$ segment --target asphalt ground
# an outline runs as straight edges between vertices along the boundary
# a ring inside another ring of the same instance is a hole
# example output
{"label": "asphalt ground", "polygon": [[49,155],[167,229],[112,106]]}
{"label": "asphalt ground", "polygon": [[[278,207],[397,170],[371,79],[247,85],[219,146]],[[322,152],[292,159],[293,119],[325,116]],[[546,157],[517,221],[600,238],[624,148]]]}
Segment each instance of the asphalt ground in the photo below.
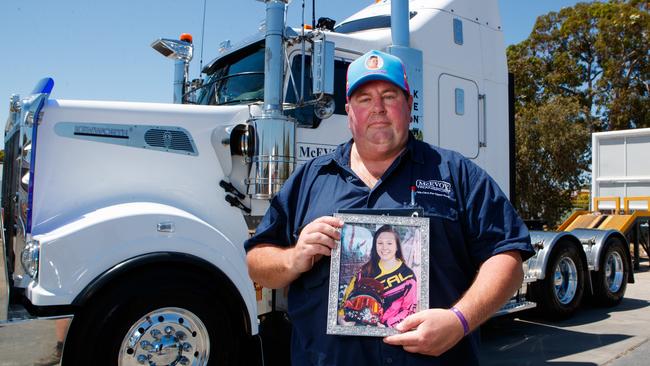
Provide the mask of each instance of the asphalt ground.
{"label": "asphalt ground", "polygon": [[[550,322],[543,319],[533,310],[493,319],[482,327],[481,362],[483,366],[502,365],[552,365],[585,366],[599,365],[610,366],[650,366],[650,265],[647,260],[641,263],[641,270],[635,274],[636,283],[628,285],[625,297],[620,304],[612,308],[600,308],[586,304],[570,319],[557,322]],[[17,333],[15,328],[0,326],[0,366],[33,366],[33,360],[49,355],[54,347],[54,322],[50,321],[38,326],[33,323],[26,323]],[[32,344],[28,351],[9,344]]]}
{"label": "asphalt ground", "polygon": [[481,330],[481,364],[485,366],[500,365],[551,365],[590,366],[594,365],[623,366],[650,365],[650,266],[647,260],[642,262],[640,270],[635,273],[635,284],[628,284],[624,300],[619,305],[609,308],[596,307],[587,303],[570,319],[556,322],[547,321],[533,310],[494,319],[485,324]]}

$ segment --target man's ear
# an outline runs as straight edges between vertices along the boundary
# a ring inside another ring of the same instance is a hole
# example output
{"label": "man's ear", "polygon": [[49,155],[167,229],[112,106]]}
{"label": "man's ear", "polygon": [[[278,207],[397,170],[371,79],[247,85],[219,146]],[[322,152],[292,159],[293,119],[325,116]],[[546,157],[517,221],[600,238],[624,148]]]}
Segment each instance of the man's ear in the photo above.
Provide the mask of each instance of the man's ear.
{"label": "man's ear", "polygon": [[352,118],[350,114],[351,110],[350,104],[346,102],[345,109],[347,116],[348,124],[348,128],[352,129],[351,128],[351,118]]}

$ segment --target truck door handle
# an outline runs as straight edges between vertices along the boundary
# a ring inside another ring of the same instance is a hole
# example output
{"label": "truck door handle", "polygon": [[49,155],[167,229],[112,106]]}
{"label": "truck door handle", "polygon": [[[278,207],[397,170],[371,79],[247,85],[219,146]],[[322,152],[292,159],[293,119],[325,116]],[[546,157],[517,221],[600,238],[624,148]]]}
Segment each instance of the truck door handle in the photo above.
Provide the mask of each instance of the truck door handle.
{"label": "truck door handle", "polygon": [[487,147],[487,140],[486,136],[487,124],[487,119],[486,94],[478,94],[479,104],[479,147]]}

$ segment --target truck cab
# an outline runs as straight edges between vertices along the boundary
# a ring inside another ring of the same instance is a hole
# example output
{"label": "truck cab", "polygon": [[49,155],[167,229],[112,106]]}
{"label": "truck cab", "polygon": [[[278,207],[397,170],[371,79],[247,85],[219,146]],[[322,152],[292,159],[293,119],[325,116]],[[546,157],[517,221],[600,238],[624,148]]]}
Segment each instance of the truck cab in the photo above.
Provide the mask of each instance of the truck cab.
{"label": "truck cab", "polygon": [[[417,137],[433,145],[458,151],[488,171],[506,194],[513,192],[513,122],[508,106],[509,85],[503,37],[496,0],[379,1],[332,27],[330,20],[309,31],[284,26],[285,0],[266,0],[267,17],[265,30],[223,50],[204,69],[205,79],[191,84],[184,76],[191,56],[191,42],[159,40],[153,46],[176,61],[175,104],[140,103],[52,99],[53,79],[46,78],[28,98],[12,97],[10,116],[5,129],[5,158],[2,200],[4,233],[0,271],[0,339],[16,349],[24,348],[10,332],[20,332],[50,348],[61,342],[63,365],[93,364],[98,365],[259,364],[272,347],[264,345],[258,315],[276,314],[284,306],[281,293],[255,287],[247,273],[243,244],[269,207],[269,202],[296,165],[331,151],[350,138],[345,111],[346,70],[349,63],[371,49],[385,50],[403,59],[414,99],[410,131]],[[535,306],[527,297],[527,285],[536,286],[540,299],[553,297],[562,300],[552,310],[564,315],[574,311],[583,293],[564,289],[575,284],[578,273],[584,290],[587,264],[566,271],[562,265],[588,262],[580,239],[570,233],[549,233],[537,235],[538,255],[525,264],[527,282],[504,312]],[[608,236],[601,236],[598,245],[606,246]],[[276,326],[286,325],[281,315]],[[38,358],[41,348],[29,355]]]}

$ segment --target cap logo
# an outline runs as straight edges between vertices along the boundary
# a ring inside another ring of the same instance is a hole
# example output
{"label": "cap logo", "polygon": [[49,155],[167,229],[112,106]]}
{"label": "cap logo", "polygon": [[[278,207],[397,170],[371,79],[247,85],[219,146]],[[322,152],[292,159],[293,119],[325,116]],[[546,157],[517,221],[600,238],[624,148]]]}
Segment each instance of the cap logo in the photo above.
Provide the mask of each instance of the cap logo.
{"label": "cap logo", "polygon": [[381,69],[383,66],[384,62],[383,58],[377,55],[371,55],[365,60],[365,65],[368,70],[374,70]]}

